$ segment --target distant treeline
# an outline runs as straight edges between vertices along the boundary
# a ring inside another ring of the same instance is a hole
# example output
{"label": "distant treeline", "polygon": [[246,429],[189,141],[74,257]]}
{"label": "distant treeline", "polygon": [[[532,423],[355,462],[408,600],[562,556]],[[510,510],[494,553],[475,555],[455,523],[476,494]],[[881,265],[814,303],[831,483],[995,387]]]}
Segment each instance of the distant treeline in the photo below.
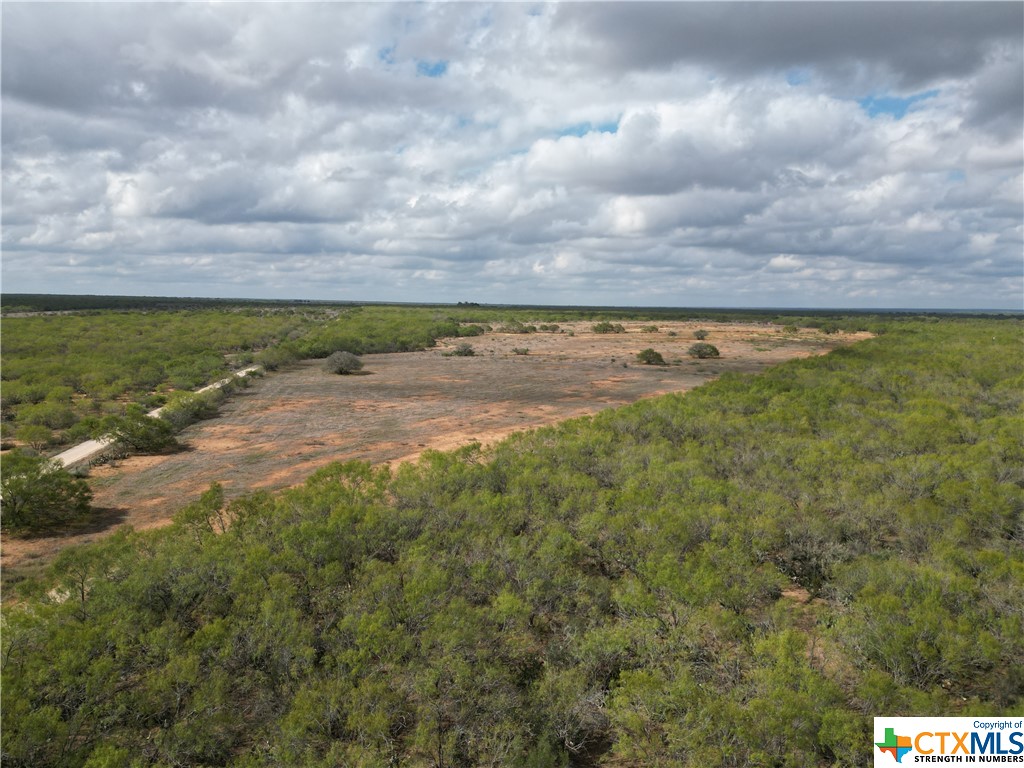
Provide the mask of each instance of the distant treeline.
{"label": "distant treeline", "polygon": [[1024,705],[1024,366],[1020,323],[989,320],[890,323],[886,334],[822,357],[788,362],[758,376],[730,375],[687,394],[666,396],[512,437],[486,452],[474,446],[392,470],[355,463],[327,467],[296,489],[226,501],[216,485],[184,509],[169,529],[121,533],[96,546],[66,550],[42,581],[22,583],[18,602],[4,608],[2,757],[5,766],[499,766],[864,766],[871,762],[873,715],[993,715],[1019,713]]}
{"label": "distant treeline", "polygon": [[313,306],[333,307],[384,306],[415,308],[454,308],[460,310],[477,309],[501,315],[521,311],[568,320],[613,319],[654,319],[671,320],[704,319],[722,321],[767,321],[812,318],[827,320],[854,318],[876,320],[921,317],[943,317],[980,318],[1021,316],[1021,312],[1005,311],[943,310],[903,310],[816,309],[643,307],[482,304],[463,300],[455,304],[437,303],[373,302],[334,300],[264,299],[119,296],[0,293],[0,308],[4,313],[85,311],[90,310],[175,310],[235,307],[275,307],[279,308]]}

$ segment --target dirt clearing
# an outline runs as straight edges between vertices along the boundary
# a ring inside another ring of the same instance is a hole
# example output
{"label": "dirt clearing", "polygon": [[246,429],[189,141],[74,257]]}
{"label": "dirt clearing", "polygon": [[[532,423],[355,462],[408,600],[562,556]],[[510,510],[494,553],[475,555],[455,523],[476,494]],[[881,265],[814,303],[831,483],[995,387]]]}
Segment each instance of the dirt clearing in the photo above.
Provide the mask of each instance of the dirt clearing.
{"label": "dirt clearing", "polygon": [[[217,480],[231,497],[256,488],[276,489],[301,483],[309,474],[331,461],[357,459],[378,463],[414,460],[424,449],[452,449],[473,440],[489,445],[513,432],[549,424],[661,393],[689,390],[727,371],[756,372],[789,359],[819,354],[869,336],[865,334],[824,334],[806,329],[792,335],[768,325],[661,322],[656,333],[640,330],[651,323],[624,323],[627,333],[594,334],[589,322],[562,324],[560,333],[509,334],[489,333],[480,337],[445,342],[426,352],[363,356],[364,370],[360,375],[340,376],[323,372],[320,361],[309,361],[270,375],[231,397],[217,418],[191,426],[178,436],[186,450],[167,456],[135,457],[92,470],[93,505],[102,511],[87,527],[52,536],[3,540],[2,565],[6,580],[20,568],[35,569],[65,546],[95,539],[126,523],[140,530],[167,524],[173,513]],[[710,332],[706,341],[720,349],[721,359],[693,360],[686,355],[698,327]],[[651,346],[671,364],[663,367],[637,364],[636,353]],[[473,357],[444,356],[462,341],[473,345]]]}

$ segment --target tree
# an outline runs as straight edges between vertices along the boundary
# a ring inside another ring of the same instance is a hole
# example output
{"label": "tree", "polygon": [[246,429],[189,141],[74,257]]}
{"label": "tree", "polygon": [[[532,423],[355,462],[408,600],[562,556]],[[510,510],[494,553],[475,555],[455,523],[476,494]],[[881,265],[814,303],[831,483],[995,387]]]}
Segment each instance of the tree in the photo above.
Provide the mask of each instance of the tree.
{"label": "tree", "polygon": [[177,442],[173,434],[173,426],[166,420],[149,416],[143,411],[142,407],[134,404],[129,406],[123,416],[113,416],[103,420],[101,430],[118,444],[132,452],[141,453],[157,453],[177,447]]}
{"label": "tree", "polygon": [[699,329],[693,332],[693,337],[698,340],[701,341],[705,340],[708,336],[708,331],[703,329]]}
{"label": "tree", "polygon": [[46,426],[30,424],[22,427],[17,430],[16,436],[19,441],[27,444],[35,450],[40,451],[53,441],[53,432]]}
{"label": "tree", "polygon": [[690,356],[702,359],[712,358],[716,358],[720,356],[719,350],[713,345],[704,342],[700,342],[691,346],[687,351]]}
{"label": "tree", "polygon": [[327,358],[324,363],[324,369],[331,373],[342,375],[347,375],[360,371],[363,367],[362,361],[353,353],[346,351],[336,351]]}
{"label": "tree", "polygon": [[90,507],[91,492],[84,480],[74,477],[57,462],[43,457],[33,456],[16,448],[5,457],[2,476],[0,476],[0,522],[4,528],[36,528],[64,521],[88,512]]}
{"label": "tree", "polygon": [[647,348],[638,353],[637,356],[638,361],[647,365],[667,365],[662,355],[652,348]]}

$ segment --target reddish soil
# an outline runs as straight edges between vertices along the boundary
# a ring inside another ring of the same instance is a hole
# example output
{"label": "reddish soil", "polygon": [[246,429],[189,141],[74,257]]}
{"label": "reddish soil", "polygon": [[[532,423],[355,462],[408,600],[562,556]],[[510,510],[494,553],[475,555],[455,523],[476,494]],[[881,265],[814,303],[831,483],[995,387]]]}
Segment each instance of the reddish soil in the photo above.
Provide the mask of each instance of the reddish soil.
{"label": "reddish soil", "polygon": [[[365,367],[361,375],[339,376],[326,373],[315,360],[270,375],[230,398],[217,418],[190,427],[178,437],[187,449],[171,455],[135,457],[92,470],[94,504],[100,511],[87,527],[32,539],[4,537],[0,559],[5,581],[36,569],[66,545],[97,539],[127,523],[141,530],[168,524],[174,512],[217,480],[231,497],[256,488],[276,489],[300,483],[316,469],[332,461],[352,459],[392,463],[414,460],[424,449],[451,449],[476,439],[487,446],[509,434],[668,392],[688,390],[727,371],[755,372],[789,359],[819,354],[860,339],[868,334],[824,334],[807,330],[788,336],[773,326],[679,322],[659,324],[656,334],[639,330],[647,323],[625,323],[626,334],[593,334],[588,323],[564,324],[560,333],[512,334],[493,333],[465,340],[452,340],[426,352],[363,356]],[[720,360],[692,360],[685,354],[698,327],[709,330],[708,342],[720,348]],[[636,353],[649,346],[661,352],[669,366],[637,365]],[[443,356],[461,341],[468,341],[477,353],[471,357]],[[514,354],[513,348],[529,348],[529,354]]]}

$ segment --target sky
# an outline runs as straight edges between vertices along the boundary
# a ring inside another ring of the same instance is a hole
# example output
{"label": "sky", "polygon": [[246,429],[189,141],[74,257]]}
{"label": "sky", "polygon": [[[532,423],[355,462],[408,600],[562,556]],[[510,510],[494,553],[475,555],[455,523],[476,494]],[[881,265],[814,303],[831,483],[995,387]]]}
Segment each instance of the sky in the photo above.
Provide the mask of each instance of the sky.
{"label": "sky", "polygon": [[1022,309],[1024,288],[1024,2],[297,3],[3,3],[2,13],[2,288],[4,292],[565,305],[990,309]]}

